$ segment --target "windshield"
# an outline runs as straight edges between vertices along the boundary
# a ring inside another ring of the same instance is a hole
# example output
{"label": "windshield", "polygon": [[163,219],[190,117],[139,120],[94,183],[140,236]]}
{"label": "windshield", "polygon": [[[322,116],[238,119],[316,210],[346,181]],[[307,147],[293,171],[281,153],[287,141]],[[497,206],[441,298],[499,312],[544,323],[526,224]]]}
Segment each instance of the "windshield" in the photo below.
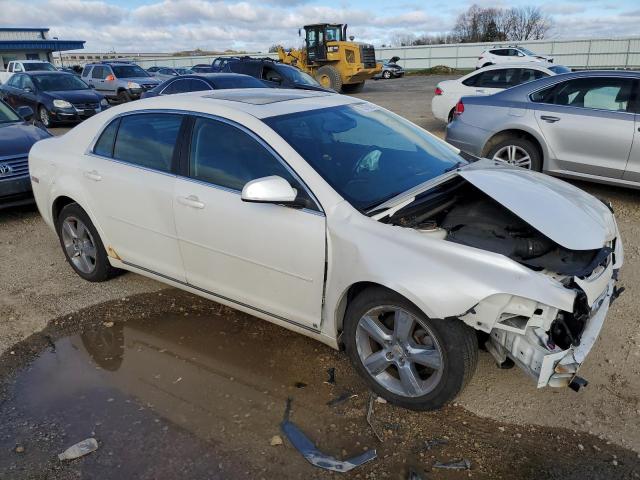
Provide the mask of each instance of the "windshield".
{"label": "windshield", "polygon": [[43,91],[59,91],[82,90],[88,89],[90,88],[84,81],[72,74],[46,74],[44,75],[35,75],[31,77],[39,89]]}
{"label": "windshield", "polygon": [[56,68],[48,62],[28,62],[22,64],[25,71],[56,71]]}
{"label": "windshield", "polygon": [[337,26],[333,26],[335,27],[327,27],[326,30],[326,41],[342,41],[342,31],[341,27]]}
{"label": "windshield", "polygon": [[306,73],[301,71],[294,67],[284,67],[282,73],[291,81],[296,84],[304,85],[308,85],[312,86],[317,87],[321,86],[315,79]]}
{"label": "windshield", "polygon": [[147,72],[137,65],[122,65],[120,66],[112,65],[112,69],[114,74],[117,78],[126,78],[147,77],[151,76]]}
{"label": "windshield", "polygon": [[549,69],[550,70],[557,74],[568,73],[569,73],[573,70],[565,66],[559,65],[556,65],[548,67]]}
{"label": "windshield", "polygon": [[19,116],[6,104],[0,99],[0,123],[5,123],[16,122],[21,120]]}
{"label": "windshield", "polygon": [[372,104],[360,103],[296,113],[268,118],[263,120],[280,135],[344,198],[361,211],[369,210],[402,193],[443,173],[461,162],[466,165],[466,160],[449,147],[415,125]]}

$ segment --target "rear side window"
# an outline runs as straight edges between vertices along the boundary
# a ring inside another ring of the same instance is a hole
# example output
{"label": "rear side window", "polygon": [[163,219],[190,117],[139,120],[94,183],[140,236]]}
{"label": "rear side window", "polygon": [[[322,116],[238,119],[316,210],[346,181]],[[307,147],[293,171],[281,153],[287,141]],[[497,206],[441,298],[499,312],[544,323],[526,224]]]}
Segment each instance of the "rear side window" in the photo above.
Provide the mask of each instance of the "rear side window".
{"label": "rear side window", "polygon": [[95,154],[107,157],[113,157],[113,152],[114,142],[116,137],[116,133],[121,119],[116,119],[105,129],[96,143],[94,147],[94,152]]}
{"label": "rear side window", "polygon": [[633,80],[628,78],[600,77],[593,78],[580,78],[566,81],[535,93],[531,95],[531,100],[535,102],[574,107],[626,112],[628,110],[632,92]]}
{"label": "rear side window", "polygon": [[91,66],[85,66],[82,72],[81,76],[84,77],[88,77],[90,74],[93,67]]}
{"label": "rear side window", "polygon": [[248,134],[236,127],[225,123],[209,119],[197,118],[193,128],[190,157],[190,177],[227,188],[240,191],[248,181],[272,175],[277,175],[284,178],[296,188],[297,184],[287,169],[264,147],[256,140]]}
{"label": "rear side window", "polygon": [[103,66],[95,66],[93,69],[92,74],[92,78],[97,79],[102,79],[106,78],[107,74],[106,71],[108,70]]}
{"label": "rear side window", "polygon": [[151,113],[147,114],[139,114],[126,116],[121,119],[116,137],[113,154],[113,158],[144,167],[165,172],[171,171],[173,155],[182,121],[182,116],[177,114]]}
{"label": "rear side window", "polygon": [[543,71],[532,69],[522,69],[520,72],[519,84],[525,83],[531,81],[546,77],[549,75]]}
{"label": "rear side window", "polygon": [[518,69],[512,68],[506,69],[498,69],[486,71],[480,74],[475,83],[475,87],[494,88],[508,88],[517,84],[518,80]]}

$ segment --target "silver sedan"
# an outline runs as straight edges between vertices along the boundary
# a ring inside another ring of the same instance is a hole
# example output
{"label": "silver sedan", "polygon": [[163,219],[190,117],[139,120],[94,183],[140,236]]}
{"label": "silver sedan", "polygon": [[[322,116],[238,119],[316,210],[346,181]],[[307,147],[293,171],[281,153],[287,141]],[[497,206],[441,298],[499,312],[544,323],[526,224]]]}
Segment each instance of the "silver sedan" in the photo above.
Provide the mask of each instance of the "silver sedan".
{"label": "silver sedan", "polygon": [[638,87],[640,72],[592,71],[563,74],[535,81],[486,97],[463,97],[456,107],[455,120],[447,126],[446,140],[462,150],[475,155],[503,161],[526,168],[552,174],[605,183],[640,187],[640,145]]}

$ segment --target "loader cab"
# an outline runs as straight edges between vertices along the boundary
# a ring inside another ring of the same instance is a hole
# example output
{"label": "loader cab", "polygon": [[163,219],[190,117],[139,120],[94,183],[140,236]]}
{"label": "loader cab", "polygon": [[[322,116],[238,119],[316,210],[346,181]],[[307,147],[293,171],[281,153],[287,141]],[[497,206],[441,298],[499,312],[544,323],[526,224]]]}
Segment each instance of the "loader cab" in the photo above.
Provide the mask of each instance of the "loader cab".
{"label": "loader cab", "polygon": [[305,40],[307,52],[307,57],[310,63],[326,61],[328,49],[327,42],[340,42],[346,40],[346,31],[347,25],[337,24],[316,24],[312,25],[308,25],[304,27],[306,34]]}

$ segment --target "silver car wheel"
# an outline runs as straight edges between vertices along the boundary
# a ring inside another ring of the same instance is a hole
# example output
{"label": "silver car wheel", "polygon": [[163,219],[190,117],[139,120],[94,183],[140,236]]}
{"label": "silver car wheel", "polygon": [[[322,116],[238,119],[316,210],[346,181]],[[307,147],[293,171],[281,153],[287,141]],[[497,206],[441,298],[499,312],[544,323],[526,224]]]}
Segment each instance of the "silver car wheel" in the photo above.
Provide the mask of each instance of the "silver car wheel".
{"label": "silver car wheel", "polygon": [[50,125],[50,119],[47,109],[41,106],[40,111],[40,119],[43,125],[47,127]]}
{"label": "silver car wheel", "polygon": [[528,169],[531,169],[532,164],[530,155],[522,147],[514,145],[508,145],[497,150],[493,157],[493,160],[500,160],[516,166]]}
{"label": "silver car wheel", "polygon": [[65,250],[67,255],[76,268],[83,273],[88,274],[92,273],[96,267],[96,259],[97,251],[93,237],[88,229],[82,221],[75,217],[70,216],[65,218],[62,225],[62,238]]}
{"label": "silver car wheel", "polygon": [[442,350],[433,333],[425,323],[405,309],[394,306],[380,306],[366,312],[359,320],[356,332],[356,346],[360,360],[367,371],[379,384],[392,393],[407,397],[418,397],[429,393],[435,389],[442,377],[444,364]]}

